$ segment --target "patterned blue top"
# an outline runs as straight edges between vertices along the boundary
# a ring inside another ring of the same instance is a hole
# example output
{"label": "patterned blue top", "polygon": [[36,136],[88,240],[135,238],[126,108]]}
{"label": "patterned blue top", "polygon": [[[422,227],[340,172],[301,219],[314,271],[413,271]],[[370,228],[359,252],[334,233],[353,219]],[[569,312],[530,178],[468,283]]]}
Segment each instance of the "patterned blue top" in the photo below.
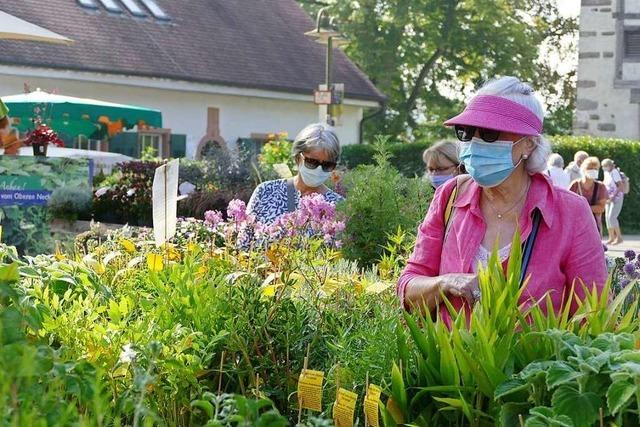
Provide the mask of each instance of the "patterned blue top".
{"label": "patterned blue top", "polygon": [[[259,185],[254,191],[247,207],[248,213],[255,215],[257,220],[262,223],[268,225],[272,223],[279,217],[288,212],[288,203],[287,179],[281,179],[279,180],[268,181]],[[332,203],[336,203],[344,199],[341,195],[329,190],[323,195],[325,200]],[[296,190],[296,195],[295,206],[298,206],[300,198],[300,192]]]}

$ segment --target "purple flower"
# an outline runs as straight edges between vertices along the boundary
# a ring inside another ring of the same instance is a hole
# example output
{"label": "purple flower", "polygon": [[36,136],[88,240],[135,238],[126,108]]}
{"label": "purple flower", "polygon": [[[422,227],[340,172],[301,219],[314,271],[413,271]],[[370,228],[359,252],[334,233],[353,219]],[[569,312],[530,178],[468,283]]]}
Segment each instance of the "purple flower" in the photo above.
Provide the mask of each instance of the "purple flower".
{"label": "purple flower", "polygon": [[246,210],[246,206],[244,201],[236,199],[229,201],[227,211],[227,215],[235,221],[240,222],[247,220],[248,216]]}
{"label": "purple flower", "polygon": [[204,216],[205,218],[205,223],[206,223],[213,228],[216,228],[223,220],[223,216],[221,212],[216,210],[208,210],[210,211],[206,211]]}
{"label": "purple flower", "polygon": [[632,277],[634,277],[636,273],[636,266],[632,263],[626,263],[623,268],[624,273],[629,276]]}
{"label": "purple flower", "polygon": [[624,257],[629,260],[632,260],[636,258],[636,253],[632,250],[626,250],[624,253]]}
{"label": "purple flower", "polygon": [[632,281],[629,279],[622,279],[619,284],[620,284],[620,288],[622,289],[629,285],[629,283]]}

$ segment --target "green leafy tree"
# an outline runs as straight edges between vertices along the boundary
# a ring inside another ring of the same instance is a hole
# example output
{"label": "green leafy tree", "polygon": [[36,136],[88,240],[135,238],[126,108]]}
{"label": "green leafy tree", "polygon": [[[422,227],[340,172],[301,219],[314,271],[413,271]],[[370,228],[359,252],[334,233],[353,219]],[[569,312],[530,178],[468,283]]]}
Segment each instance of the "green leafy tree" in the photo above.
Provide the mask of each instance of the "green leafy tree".
{"label": "green leafy tree", "polygon": [[570,73],[564,76],[548,64],[549,52],[557,52],[564,59],[570,47],[566,36],[576,33],[576,19],[562,17],[558,12],[556,0],[369,0],[348,1],[328,0],[298,0],[313,15],[321,6],[329,6],[331,16],[336,17],[342,32],[352,41],[346,49],[347,53],[370,77],[375,84],[389,97],[386,119],[371,124],[375,129],[368,130],[395,136],[442,133],[441,122],[460,108],[465,94],[491,77],[498,75],[514,75],[533,84],[540,89],[543,97],[553,98],[550,112],[558,111],[566,129],[566,116],[561,112],[573,107],[574,76]]}

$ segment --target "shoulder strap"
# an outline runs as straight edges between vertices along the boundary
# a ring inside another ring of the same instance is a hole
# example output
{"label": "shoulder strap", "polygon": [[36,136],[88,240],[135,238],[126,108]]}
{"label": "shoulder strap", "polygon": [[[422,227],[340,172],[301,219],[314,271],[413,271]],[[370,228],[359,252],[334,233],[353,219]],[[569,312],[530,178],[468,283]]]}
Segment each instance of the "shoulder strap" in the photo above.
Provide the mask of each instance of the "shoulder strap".
{"label": "shoulder strap", "polygon": [[289,213],[294,212],[296,209],[296,198],[297,194],[296,193],[297,191],[294,184],[294,179],[292,178],[288,178],[290,179],[287,179],[287,210]]}
{"label": "shoulder strap", "polygon": [[455,178],[456,180],[456,184],[449,196],[445,210],[444,214],[444,218],[445,240],[449,230],[451,224],[451,220],[453,216],[455,209],[454,204],[460,192],[461,192],[465,189],[467,184],[471,178],[467,175],[462,175]]}
{"label": "shoulder strap", "polygon": [[596,203],[599,190],[599,183],[596,181],[594,181],[594,185],[590,203],[590,206],[594,206]]}
{"label": "shoulder strap", "polygon": [[521,287],[524,282],[529,263],[532,255],[535,243],[540,226],[542,215],[539,209],[536,208],[533,213],[532,218],[533,223],[532,230],[530,234],[526,240],[523,245],[523,254],[521,270],[520,283]]}

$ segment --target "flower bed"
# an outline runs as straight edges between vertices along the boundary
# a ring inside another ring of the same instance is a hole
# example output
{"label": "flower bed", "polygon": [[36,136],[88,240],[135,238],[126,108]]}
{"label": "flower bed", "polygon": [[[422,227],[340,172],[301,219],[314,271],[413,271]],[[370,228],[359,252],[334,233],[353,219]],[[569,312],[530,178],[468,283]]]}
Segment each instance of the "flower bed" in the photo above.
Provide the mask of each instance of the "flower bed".
{"label": "flower bed", "polygon": [[[342,225],[332,208],[317,197],[302,201],[300,210],[267,227],[256,224],[239,200],[230,204],[225,222],[222,212],[207,212],[205,221],[182,220],[175,240],[159,248],[152,243],[151,229],[121,229],[106,236],[85,234],[74,252],[19,259],[12,248],[0,246],[0,340],[0,409],[3,423],[31,425],[44,419],[50,424],[124,425],[294,425],[300,417],[303,425],[331,425],[332,405],[338,387],[358,393],[355,418],[363,426],[362,404],[366,382],[382,386],[381,423],[390,426],[406,423],[423,426],[438,425],[596,425],[600,420],[629,426],[638,421],[637,387],[640,369],[637,303],[623,304],[637,284],[630,283],[610,305],[605,298],[590,297],[572,318],[533,309],[523,315],[517,306],[519,254],[515,253],[506,277],[495,258],[481,278],[482,302],[475,307],[471,323],[459,316],[451,330],[427,318],[402,314],[394,294],[394,284],[412,240],[400,232],[391,239],[382,261],[365,270],[342,258],[339,248]],[[324,372],[321,412],[298,411],[296,382],[304,367]]]}

